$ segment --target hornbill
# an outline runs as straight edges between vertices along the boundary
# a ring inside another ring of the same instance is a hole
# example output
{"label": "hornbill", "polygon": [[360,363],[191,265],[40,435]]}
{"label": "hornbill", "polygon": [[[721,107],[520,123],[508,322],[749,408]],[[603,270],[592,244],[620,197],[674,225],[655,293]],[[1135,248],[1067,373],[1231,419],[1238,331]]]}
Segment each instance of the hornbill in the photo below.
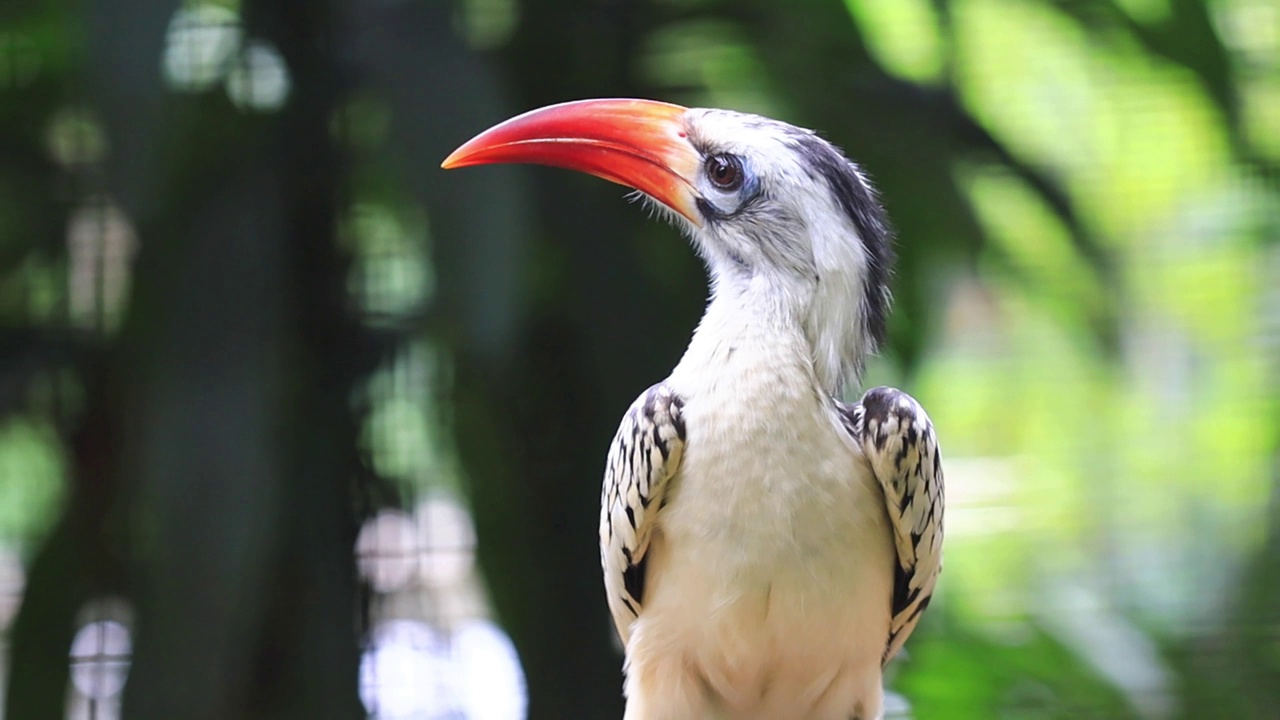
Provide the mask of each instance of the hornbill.
{"label": "hornbill", "polygon": [[923,407],[899,389],[873,388],[852,404],[841,400],[847,383],[859,383],[866,356],[884,339],[893,253],[890,227],[876,193],[860,168],[814,132],[755,115],[632,99],[600,99],[548,106],[503,122],[462,145],[443,162],[444,169],[510,161],[577,169],[632,188],[686,233],[710,272],[710,301],[682,359],[666,379],[643,392],[626,413],[608,454],[601,499],[600,546],[608,604],[625,649],[626,720],[705,720],[715,718],[774,720],[871,720],[882,716],[882,668],[913,631],[935,588],[942,563],[943,477],[936,435]]}

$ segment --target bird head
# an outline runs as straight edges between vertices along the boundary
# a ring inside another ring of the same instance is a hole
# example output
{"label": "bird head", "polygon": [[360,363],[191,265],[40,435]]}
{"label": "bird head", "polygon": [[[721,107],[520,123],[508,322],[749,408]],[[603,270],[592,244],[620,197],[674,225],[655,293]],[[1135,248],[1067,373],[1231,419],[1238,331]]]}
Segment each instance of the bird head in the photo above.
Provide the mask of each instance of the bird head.
{"label": "bird head", "polygon": [[796,322],[808,336],[818,377],[832,392],[838,392],[845,379],[860,374],[863,358],[883,340],[889,303],[888,279],[893,259],[890,232],[884,212],[867,178],[841,151],[811,131],[759,116],[717,109],[688,108],[649,100],[606,99],[571,102],[537,109],[490,128],[458,148],[441,165],[446,169],[493,163],[535,163],[583,171],[634,189],[685,231],[709,268],[714,296]]}

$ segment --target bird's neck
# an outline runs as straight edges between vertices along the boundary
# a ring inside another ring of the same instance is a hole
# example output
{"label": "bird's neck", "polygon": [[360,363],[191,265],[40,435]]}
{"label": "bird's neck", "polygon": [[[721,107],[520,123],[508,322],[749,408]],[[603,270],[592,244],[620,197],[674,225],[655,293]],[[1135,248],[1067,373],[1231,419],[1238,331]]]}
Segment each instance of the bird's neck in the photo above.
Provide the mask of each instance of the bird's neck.
{"label": "bird's neck", "polygon": [[856,359],[846,356],[848,325],[839,325],[848,321],[841,313],[814,312],[812,289],[789,289],[766,285],[762,282],[730,283],[717,283],[711,300],[676,371],[677,375],[697,375],[703,377],[719,377],[724,373],[732,357],[768,358],[770,362],[794,364],[803,368],[816,387],[828,396],[839,397],[846,379],[856,380]]}

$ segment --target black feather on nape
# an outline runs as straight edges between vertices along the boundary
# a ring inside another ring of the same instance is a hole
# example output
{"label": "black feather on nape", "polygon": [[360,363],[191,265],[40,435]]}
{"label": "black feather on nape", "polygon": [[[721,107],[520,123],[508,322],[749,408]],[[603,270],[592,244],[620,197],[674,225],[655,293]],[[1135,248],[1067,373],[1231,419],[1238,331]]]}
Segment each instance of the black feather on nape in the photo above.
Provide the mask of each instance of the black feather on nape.
{"label": "black feather on nape", "polygon": [[855,164],[832,145],[811,132],[797,131],[791,138],[791,145],[816,179],[821,178],[829,187],[838,205],[851,221],[865,249],[868,260],[868,278],[863,292],[866,310],[867,335],[876,348],[880,346],[886,335],[890,300],[889,281],[895,259],[892,234],[887,215],[874,190]]}

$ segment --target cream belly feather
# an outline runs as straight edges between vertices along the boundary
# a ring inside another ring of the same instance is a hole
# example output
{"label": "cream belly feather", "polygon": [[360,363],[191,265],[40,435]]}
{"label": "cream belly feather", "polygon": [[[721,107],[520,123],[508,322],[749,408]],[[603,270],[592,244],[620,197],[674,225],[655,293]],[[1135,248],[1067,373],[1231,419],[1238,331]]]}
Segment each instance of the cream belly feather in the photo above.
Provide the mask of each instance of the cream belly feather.
{"label": "cream belly feather", "polygon": [[699,720],[715,718],[787,720],[868,720],[879,716],[881,701],[880,669],[889,630],[894,561],[893,540],[881,489],[861,451],[842,428],[833,403],[817,385],[801,336],[780,344],[778,328],[757,339],[747,328],[737,328],[731,344],[695,343],[667,383],[684,401],[686,449],[650,542],[644,612],[633,625],[628,650],[628,720]]}

